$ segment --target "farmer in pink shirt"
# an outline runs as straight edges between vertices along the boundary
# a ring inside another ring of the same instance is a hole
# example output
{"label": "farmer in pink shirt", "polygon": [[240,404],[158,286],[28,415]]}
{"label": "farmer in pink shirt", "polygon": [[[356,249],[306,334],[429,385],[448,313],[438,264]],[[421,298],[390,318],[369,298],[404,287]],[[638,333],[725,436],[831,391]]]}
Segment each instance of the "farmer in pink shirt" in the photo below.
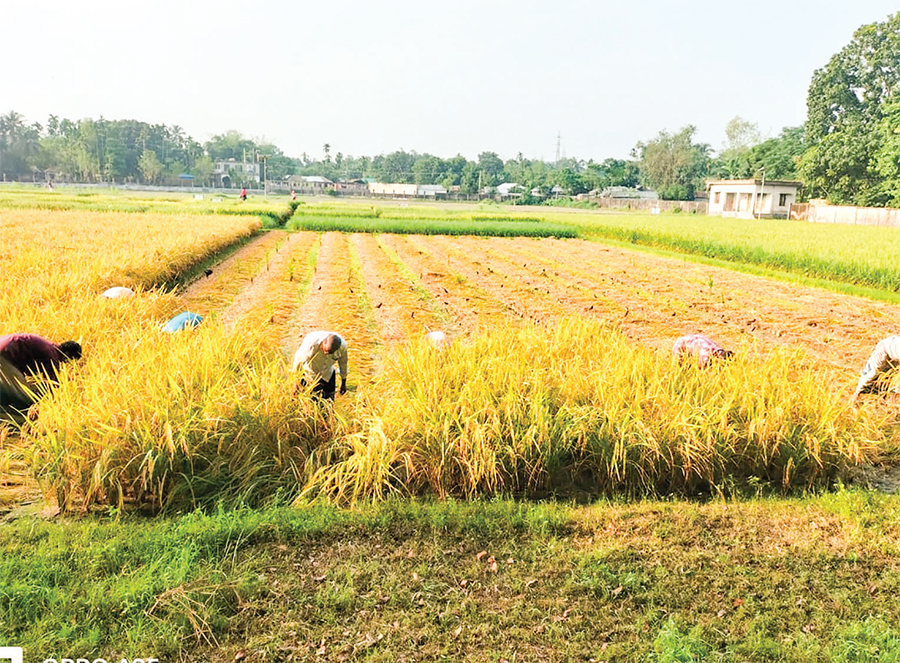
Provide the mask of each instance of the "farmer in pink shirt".
{"label": "farmer in pink shirt", "polygon": [[694,357],[700,367],[705,367],[711,358],[727,359],[734,355],[732,351],[726,350],[709,338],[700,334],[690,334],[681,337],[676,340],[673,346],[673,353],[677,358],[682,359],[686,357]]}
{"label": "farmer in pink shirt", "polygon": [[59,367],[63,363],[81,358],[82,350],[80,344],[72,340],[57,344],[35,334],[25,333],[17,333],[0,336],[0,420],[22,423],[25,413],[36,401],[40,391],[38,383],[43,377],[51,382],[56,381]]}

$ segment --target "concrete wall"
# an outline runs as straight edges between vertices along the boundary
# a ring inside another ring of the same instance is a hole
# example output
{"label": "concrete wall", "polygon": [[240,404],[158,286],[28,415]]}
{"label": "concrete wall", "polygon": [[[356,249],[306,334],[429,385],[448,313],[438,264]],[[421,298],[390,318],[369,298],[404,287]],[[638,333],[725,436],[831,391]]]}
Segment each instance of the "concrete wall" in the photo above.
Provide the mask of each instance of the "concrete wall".
{"label": "concrete wall", "polygon": [[371,194],[378,195],[400,196],[415,197],[418,193],[418,185],[414,184],[386,183],[380,183],[374,182],[368,184],[368,189]]}
{"label": "concrete wall", "polygon": [[790,218],[820,223],[834,223],[852,225],[867,225],[893,227],[900,227],[900,209],[884,208],[870,208],[846,206],[829,205],[815,201],[810,203],[792,204],[790,211]]}

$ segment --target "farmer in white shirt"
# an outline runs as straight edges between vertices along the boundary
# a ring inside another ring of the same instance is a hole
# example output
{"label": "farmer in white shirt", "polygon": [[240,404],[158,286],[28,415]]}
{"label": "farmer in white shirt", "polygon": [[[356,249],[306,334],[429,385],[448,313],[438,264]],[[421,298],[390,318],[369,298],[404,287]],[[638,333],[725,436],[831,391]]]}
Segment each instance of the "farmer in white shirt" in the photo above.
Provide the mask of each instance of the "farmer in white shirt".
{"label": "farmer in white shirt", "polygon": [[894,335],[886,338],[877,343],[863,370],[856,389],[850,401],[855,402],[861,394],[879,391],[883,386],[879,383],[881,378],[891,371],[900,367],[900,336]]}
{"label": "farmer in white shirt", "polygon": [[338,333],[327,331],[313,331],[306,335],[294,356],[292,370],[297,371],[302,368],[304,374],[303,385],[308,381],[314,383],[313,392],[326,400],[335,400],[336,373],[334,365],[337,361],[341,378],[340,394],[345,394],[348,368],[348,357],[347,344]]}

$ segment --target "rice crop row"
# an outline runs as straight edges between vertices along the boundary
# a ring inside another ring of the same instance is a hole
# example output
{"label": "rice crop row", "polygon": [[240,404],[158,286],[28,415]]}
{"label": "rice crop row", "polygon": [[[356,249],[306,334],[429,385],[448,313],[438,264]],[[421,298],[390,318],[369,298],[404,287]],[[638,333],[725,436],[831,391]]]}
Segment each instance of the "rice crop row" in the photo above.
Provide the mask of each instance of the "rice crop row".
{"label": "rice crop row", "polygon": [[287,234],[273,231],[261,235],[235,253],[213,267],[210,274],[205,274],[199,277],[182,292],[180,298],[186,309],[205,315],[214,311],[221,311],[234,299],[261,270],[265,270],[270,256],[287,240]]}
{"label": "rice crop row", "polygon": [[[310,276],[311,267],[307,264],[307,257],[319,238],[312,234],[303,233],[290,235],[285,243],[278,247],[277,251],[267,256],[265,264],[258,274],[221,316],[222,321],[226,328],[259,339],[276,350],[288,340],[290,325],[303,296],[303,284]],[[252,334],[247,328],[259,327]]]}
{"label": "rice crop row", "polygon": [[73,510],[105,505],[118,508],[179,509],[217,502],[255,504],[282,491],[290,495],[305,477],[305,465],[310,451],[327,439],[329,428],[318,408],[293,394],[302,392],[293,375],[287,372],[283,361],[254,338],[226,333],[222,325],[210,320],[193,331],[172,336],[156,328],[143,329],[140,344],[132,348],[126,361],[97,351],[74,372],[65,373],[53,393],[41,401],[39,418],[25,428],[24,455],[45,490],[54,495],[61,509]]}
{"label": "rice crop row", "polygon": [[451,235],[479,235],[486,236],[577,237],[578,231],[574,227],[555,223],[528,221],[487,220],[479,221],[464,219],[459,220],[441,219],[349,218],[345,217],[301,215],[289,221],[289,228],[317,231],[366,232],[402,234]]}
{"label": "rice crop row", "polygon": [[505,328],[438,352],[418,340],[397,353],[373,385],[370,409],[360,415],[359,431],[336,441],[327,455],[343,459],[320,468],[307,486],[307,495],[325,495],[344,500],[379,498],[396,493],[470,497],[501,492],[536,493],[573,486],[612,493],[725,491],[755,477],[788,488],[826,483],[847,465],[875,459],[885,435],[877,419],[851,412],[821,389],[822,373],[796,355],[775,350],[759,362],[743,354],[734,362],[702,371],[632,344],[618,332],[600,323],[571,317],[552,327]]}

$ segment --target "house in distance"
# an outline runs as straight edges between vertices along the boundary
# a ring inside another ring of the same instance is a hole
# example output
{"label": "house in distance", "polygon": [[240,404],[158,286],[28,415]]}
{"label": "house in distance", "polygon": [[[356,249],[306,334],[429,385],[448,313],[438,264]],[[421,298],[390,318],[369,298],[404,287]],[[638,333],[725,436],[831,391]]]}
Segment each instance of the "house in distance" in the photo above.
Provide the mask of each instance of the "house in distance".
{"label": "house in distance", "polygon": [[791,203],[796,202],[801,183],[796,181],[776,180],[766,180],[762,178],[735,180],[707,180],[708,201],[708,214],[725,217],[748,218],[787,218]]}

